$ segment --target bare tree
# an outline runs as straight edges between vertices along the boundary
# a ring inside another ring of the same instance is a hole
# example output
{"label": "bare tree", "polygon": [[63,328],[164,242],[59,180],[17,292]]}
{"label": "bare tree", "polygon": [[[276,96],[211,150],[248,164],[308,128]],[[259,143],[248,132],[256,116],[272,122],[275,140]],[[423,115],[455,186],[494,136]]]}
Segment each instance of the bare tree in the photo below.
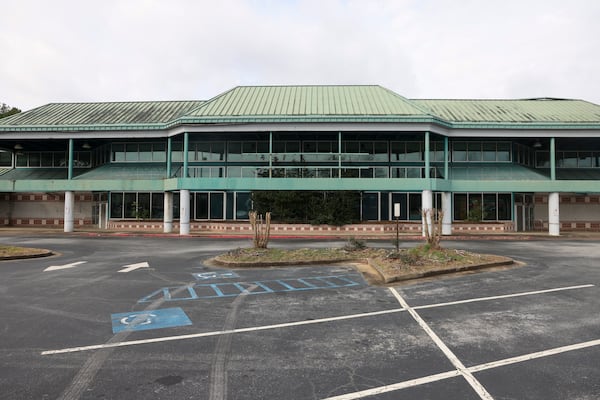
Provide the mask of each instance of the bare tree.
{"label": "bare tree", "polygon": [[270,236],[270,229],[271,213],[266,211],[264,222],[262,215],[258,215],[256,211],[249,212],[249,217],[250,223],[252,227],[253,233],[253,240],[254,248],[267,248]]}
{"label": "bare tree", "polygon": [[440,248],[440,244],[442,232],[442,223],[444,214],[442,210],[432,209],[422,209],[421,214],[423,218],[424,234],[426,242],[431,249],[436,249]]}

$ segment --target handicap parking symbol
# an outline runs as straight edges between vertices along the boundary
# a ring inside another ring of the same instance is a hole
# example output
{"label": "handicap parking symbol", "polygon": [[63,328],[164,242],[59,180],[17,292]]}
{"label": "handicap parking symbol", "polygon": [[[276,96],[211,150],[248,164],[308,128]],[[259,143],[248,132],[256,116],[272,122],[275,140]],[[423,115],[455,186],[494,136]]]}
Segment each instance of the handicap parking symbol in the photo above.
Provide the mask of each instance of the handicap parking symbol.
{"label": "handicap parking symbol", "polygon": [[190,325],[193,323],[181,308],[173,308],[123,313],[111,314],[112,326],[113,333],[117,333],[125,330],[136,331],[157,329]]}
{"label": "handicap parking symbol", "polygon": [[198,280],[202,280],[223,279],[236,278],[240,276],[236,273],[231,271],[211,271],[213,272],[198,273],[194,273],[193,276]]}

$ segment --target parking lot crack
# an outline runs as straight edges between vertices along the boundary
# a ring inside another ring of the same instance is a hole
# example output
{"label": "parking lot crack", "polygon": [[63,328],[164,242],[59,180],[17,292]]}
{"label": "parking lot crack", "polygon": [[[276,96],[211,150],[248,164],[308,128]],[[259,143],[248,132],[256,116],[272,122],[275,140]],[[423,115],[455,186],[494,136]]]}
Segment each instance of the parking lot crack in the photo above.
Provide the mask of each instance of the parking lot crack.
{"label": "parking lot crack", "polygon": [[[211,370],[209,396],[209,400],[223,400],[227,398],[227,364],[231,346],[232,334],[225,334],[220,336],[217,342],[213,356],[213,360]],[[240,308],[246,296],[259,286],[257,285],[252,285],[235,298],[230,311],[227,315],[223,327],[223,331],[229,331],[234,329],[238,318]]]}

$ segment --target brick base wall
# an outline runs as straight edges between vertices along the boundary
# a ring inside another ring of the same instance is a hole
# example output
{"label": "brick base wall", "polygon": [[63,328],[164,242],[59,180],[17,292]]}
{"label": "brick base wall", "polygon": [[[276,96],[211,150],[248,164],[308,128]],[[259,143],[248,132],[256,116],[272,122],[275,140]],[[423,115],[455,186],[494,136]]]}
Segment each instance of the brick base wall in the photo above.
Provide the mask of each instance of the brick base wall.
{"label": "brick base wall", "polygon": [[[337,233],[346,235],[357,234],[372,234],[393,233],[397,230],[394,222],[373,224],[353,224],[342,226],[299,224],[271,224],[271,233],[279,235],[314,234],[333,234]],[[190,222],[190,231],[214,232],[251,233],[251,228],[248,222]],[[498,233],[514,231],[513,222],[504,222],[502,223],[484,223],[480,224],[466,223],[453,223],[453,233],[459,233],[476,232],[480,233],[491,232]],[[113,229],[158,230],[163,230],[163,221],[109,221],[108,228]],[[421,234],[422,228],[419,222],[413,223],[399,223],[400,231],[404,233]],[[173,222],[173,229],[175,233],[179,228],[178,222]]]}

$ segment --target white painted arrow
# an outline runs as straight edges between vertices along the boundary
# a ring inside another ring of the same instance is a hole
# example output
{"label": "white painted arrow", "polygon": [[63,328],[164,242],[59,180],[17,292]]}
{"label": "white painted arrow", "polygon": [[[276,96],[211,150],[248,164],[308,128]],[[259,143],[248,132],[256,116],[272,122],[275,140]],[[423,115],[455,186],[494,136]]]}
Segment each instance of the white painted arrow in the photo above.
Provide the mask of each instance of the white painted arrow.
{"label": "white painted arrow", "polygon": [[141,268],[148,268],[149,266],[148,262],[142,262],[140,263],[132,264],[123,266],[123,269],[119,270],[118,272],[126,273]]}
{"label": "white painted arrow", "polygon": [[43,272],[58,270],[73,268],[81,264],[83,264],[87,262],[88,261],[80,261],[76,262],[63,265],[53,266],[47,267]]}

